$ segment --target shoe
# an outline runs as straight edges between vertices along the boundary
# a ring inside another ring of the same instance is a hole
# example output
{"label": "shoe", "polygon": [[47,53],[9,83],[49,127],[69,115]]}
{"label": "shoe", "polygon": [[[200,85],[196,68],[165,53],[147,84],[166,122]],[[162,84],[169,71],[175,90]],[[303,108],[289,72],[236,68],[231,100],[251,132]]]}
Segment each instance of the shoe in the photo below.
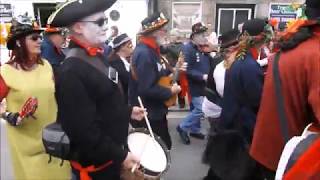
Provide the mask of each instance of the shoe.
{"label": "shoe", "polygon": [[190,136],[196,138],[197,139],[204,140],[205,139],[205,135],[201,133],[190,133]]}
{"label": "shoe", "polygon": [[178,132],[183,143],[183,144],[188,145],[190,144],[190,139],[188,133],[186,132],[182,129],[180,129],[182,128],[178,125],[176,129]]}

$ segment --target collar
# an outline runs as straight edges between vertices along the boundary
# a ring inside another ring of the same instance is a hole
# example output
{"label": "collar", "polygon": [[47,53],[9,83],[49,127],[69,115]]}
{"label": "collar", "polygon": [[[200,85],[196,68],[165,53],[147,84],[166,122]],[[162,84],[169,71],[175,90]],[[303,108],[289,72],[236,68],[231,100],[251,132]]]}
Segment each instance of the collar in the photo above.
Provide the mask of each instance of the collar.
{"label": "collar", "polygon": [[151,48],[155,50],[160,57],[160,48],[155,39],[154,38],[146,37],[142,36],[141,38],[140,36],[140,42]]}
{"label": "collar", "polygon": [[99,48],[95,47],[91,47],[87,44],[83,42],[82,42],[75,37],[74,36],[70,36],[70,40],[72,41],[79,46],[84,49],[85,49],[89,56],[97,56],[98,52],[99,54],[103,54],[104,53],[104,49],[100,47]]}
{"label": "collar", "polygon": [[130,71],[130,63],[123,57],[119,56],[121,60],[124,64],[125,67],[128,72]]}

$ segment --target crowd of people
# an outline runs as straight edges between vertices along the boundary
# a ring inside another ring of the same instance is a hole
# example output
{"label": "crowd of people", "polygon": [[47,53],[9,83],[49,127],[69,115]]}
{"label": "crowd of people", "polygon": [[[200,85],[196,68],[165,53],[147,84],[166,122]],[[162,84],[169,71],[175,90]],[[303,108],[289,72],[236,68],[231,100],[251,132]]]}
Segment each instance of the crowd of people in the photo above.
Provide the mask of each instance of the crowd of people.
{"label": "crowd of people", "polygon": [[[116,0],[83,0],[65,2],[49,17],[47,28],[41,29],[28,16],[20,16],[13,19],[6,47],[11,51],[10,60],[1,66],[0,87],[0,100],[6,99],[6,109],[2,109],[1,115],[7,122],[8,139],[15,179],[33,180],[56,179],[89,180],[116,179],[126,179],[122,173],[132,171],[140,164],[140,158],[130,152],[127,143],[129,125],[135,128],[152,128],[153,132],[163,141],[168,150],[172,149],[172,142],[168,126],[167,116],[171,101],[177,102],[182,109],[189,103],[190,113],[176,127],[182,143],[188,145],[192,143],[192,138],[208,140],[202,159],[210,168],[204,180],[255,180],[274,179],[281,154],[286,142],[281,121],[282,115],[286,115],[288,127],[288,138],[301,134],[308,124],[313,123],[316,127],[320,119],[320,3],[316,0],[307,0],[305,12],[308,18],[298,21],[283,31],[278,30],[277,25],[265,19],[252,19],[247,21],[238,29],[231,29],[218,37],[213,33],[209,36],[208,28],[202,22],[192,25],[190,38],[181,38],[179,31],[175,29],[170,32],[169,44],[166,26],[169,21],[162,13],[157,12],[142,20],[136,46],[126,33],[121,33],[116,26],[112,27],[113,34],[107,38],[108,20],[103,12],[114,4]],[[70,141],[70,151],[65,159],[71,163],[60,164],[59,158],[53,157],[48,165],[48,158],[42,140],[42,131],[47,125],[58,122]],[[25,102],[31,98],[36,98],[36,107],[26,116],[20,115],[26,111]],[[276,90],[277,68],[281,81],[282,95],[280,99]],[[202,119],[208,119],[210,126],[209,133],[204,134],[201,125]],[[284,108],[284,114],[278,109],[281,102]],[[139,103],[140,96],[144,106]]]}

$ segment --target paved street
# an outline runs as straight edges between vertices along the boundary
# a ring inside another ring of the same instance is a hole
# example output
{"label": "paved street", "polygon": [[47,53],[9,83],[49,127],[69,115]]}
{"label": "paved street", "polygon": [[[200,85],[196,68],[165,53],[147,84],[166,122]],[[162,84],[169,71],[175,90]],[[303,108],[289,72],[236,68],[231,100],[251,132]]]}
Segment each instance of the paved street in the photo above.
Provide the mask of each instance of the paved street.
{"label": "paved street", "polygon": [[[179,138],[179,136],[175,129],[177,125],[181,120],[181,119],[187,115],[187,112],[169,112],[169,120],[170,132],[172,137],[173,143],[173,148],[171,153],[172,159],[172,164],[170,169],[163,180],[200,180],[206,174],[208,167],[202,164],[201,161],[202,153],[204,149],[205,145],[205,141],[198,140],[191,138],[191,145],[187,146],[182,144]],[[1,180],[11,180],[12,178],[11,164],[8,153],[9,153],[5,145],[6,143],[5,131],[3,122],[0,122],[1,126],[1,174]],[[205,121],[203,130],[206,132],[208,125]]]}

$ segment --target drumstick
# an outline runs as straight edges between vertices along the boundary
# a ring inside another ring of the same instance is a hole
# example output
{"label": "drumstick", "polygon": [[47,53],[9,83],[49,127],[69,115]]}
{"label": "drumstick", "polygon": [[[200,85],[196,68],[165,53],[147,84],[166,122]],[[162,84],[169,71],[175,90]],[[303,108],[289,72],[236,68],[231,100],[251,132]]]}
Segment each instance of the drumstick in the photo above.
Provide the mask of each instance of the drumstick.
{"label": "drumstick", "polygon": [[[150,123],[146,113],[144,111],[144,115],[147,126],[151,136],[153,140],[155,139],[154,136]],[[141,108],[145,109],[141,99],[139,95],[138,97],[138,100]]]}
{"label": "drumstick", "polygon": [[[148,129],[151,136],[152,140],[155,140],[153,132],[148,118],[146,113],[144,111],[144,115]],[[138,100],[141,108],[145,109],[141,99],[139,95],[138,97]],[[131,170],[131,173],[134,173],[138,165],[138,163],[134,164],[134,165]],[[142,155],[144,150],[141,152]]]}

